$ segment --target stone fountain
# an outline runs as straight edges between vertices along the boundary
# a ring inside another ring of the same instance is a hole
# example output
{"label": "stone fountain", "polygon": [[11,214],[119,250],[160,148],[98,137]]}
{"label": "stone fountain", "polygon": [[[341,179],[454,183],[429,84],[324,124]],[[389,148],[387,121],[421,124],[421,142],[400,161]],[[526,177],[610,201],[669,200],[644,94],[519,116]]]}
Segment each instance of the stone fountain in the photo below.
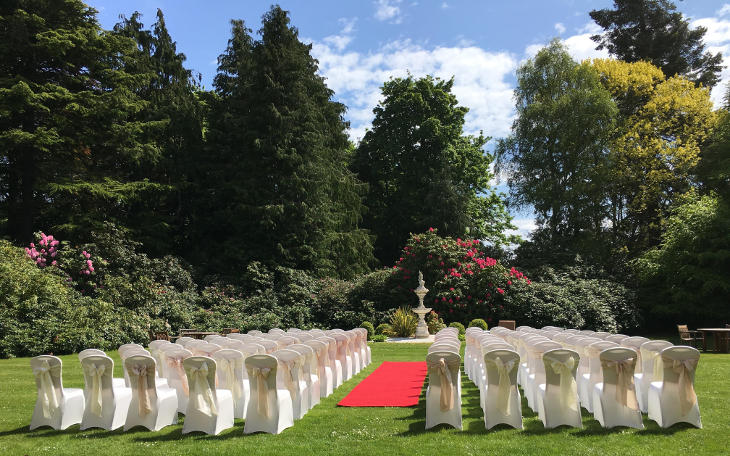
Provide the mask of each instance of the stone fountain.
{"label": "stone fountain", "polygon": [[422,273],[419,270],[419,286],[413,292],[419,297],[419,306],[411,310],[418,315],[419,319],[415,335],[416,338],[427,338],[430,336],[425,318],[426,314],[431,311],[431,308],[426,308],[423,303],[423,299],[429,290],[425,286]]}

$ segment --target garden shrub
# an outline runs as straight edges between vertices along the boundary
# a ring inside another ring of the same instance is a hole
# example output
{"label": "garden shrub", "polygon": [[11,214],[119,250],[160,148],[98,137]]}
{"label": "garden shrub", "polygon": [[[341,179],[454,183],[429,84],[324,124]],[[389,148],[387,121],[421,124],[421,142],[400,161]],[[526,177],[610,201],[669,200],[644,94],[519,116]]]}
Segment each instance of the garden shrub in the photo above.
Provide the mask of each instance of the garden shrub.
{"label": "garden shrub", "polygon": [[[356,307],[366,300],[371,303],[376,312],[381,312],[382,318],[386,318],[390,310],[398,307],[417,304],[417,297],[413,294],[405,297],[397,287],[398,283],[391,269],[381,269],[358,277],[354,279],[352,287],[347,295],[351,306]],[[380,321],[375,318],[374,321]]]}
{"label": "garden shrub", "polygon": [[425,316],[425,320],[428,326],[429,333],[434,334],[446,327],[444,320],[440,318],[438,314],[432,310],[427,314]]}
{"label": "garden shrub", "polygon": [[418,284],[418,275],[419,269],[423,274],[426,286],[430,291],[426,298],[426,304],[447,320],[456,321],[468,321],[473,318],[485,316],[495,317],[504,303],[504,298],[512,292],[512,288],[518,284],[529,285],[531,281],[515,268],[508,269],[495,259],[487,255],[488,248],[475,239],[464,240],[438,236],[437,230],[431,228],[426,233],[412,234],[392,270],[395,287],[393,292],[396,302],[413,302],[413,290]]}
{"label": "garden shrub", "polygon": [[377,334],[373,336],[372,341],[375,342],[385,342],[388,338],[388,336],[384,334]]}
{"label": "garden shrub", "polygon": [[463,335],[465,334],[465,330],[464,325],[458,322],[453,322],[449,324],[449,327],[455,328],[459,329],[458,330],[459,335]]}
{"label": "garden shrub", "polygon": [[561,327],[584,328],[596,330],[629,332],[639,325],[639,313],[636,307],[634,293],[624,285],[608,279],[586,277],[582,275],[579,267],[568,267],[557,271],[547,266],[533,272],[534,282],[529,286],[517,285],[510,296],[506,297],[504,306],[500,309],[499,318],[517,320],[519,325],[527,325],[538,327],[553,325]]}
{"label": "garden shrub", "polygon": [[391,314],[390,323],[392,334],[397,337],[410,337],[414,335],[418,324],[418,319],[414,313],[408,308],[404,307],[401,307],[394,310]]}
{"label": "garden shrub", "polygon": [[486,321],[480,318],[476,318],[478,319],[474,319],[469,322],[468,327],[477,327],[486,330],[488,329],[488,325],[487,325]]}
{"label": "garden shrub", "polygon": [[368,321],[365,321],[360,324],[360,327],[366,329],[367,331],[367,340],[371,340],[373,338],[371,337],[375,335],[375,330],[373,324]]}
{"label": "garden shrub", "polygon": [[393,333],[392,332],[392,328],[390,324],[385,323],[381,323],[376,327],[375,334],[378,335],[384,335],[388,336]]}

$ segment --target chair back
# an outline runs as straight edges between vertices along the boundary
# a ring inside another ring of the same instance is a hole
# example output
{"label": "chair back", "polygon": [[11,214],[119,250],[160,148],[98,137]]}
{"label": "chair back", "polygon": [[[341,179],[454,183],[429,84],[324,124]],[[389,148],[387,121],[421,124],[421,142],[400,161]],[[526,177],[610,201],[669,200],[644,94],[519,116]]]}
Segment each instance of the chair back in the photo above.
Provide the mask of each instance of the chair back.
{"label": "chair back", "polygon": [[38,397],[42,403],[43,414],[45,418],[50,418],[62,402],[63,395],[62,376],[62,362],[60,358],[49,355],[41,355],[35,357],[30,360],[30,364],[35,380]]}
{"label": "chair back", "polygon": [[85,357],[81,361],[84,379],[84,386],[85,408],[97,416],[101,417],[104,410],[107,410],[114,405],[114,393],[112,385],[112,376],[114,368],[114,363],[112,359],[106,356],[93,355]]}
{"label": "chair back", "polygon": [[247,377],[244,376],[244,362],[245,358],[243,352],[233,349],[222,349],[213,353],[213,358],[216,362],[216,373],[219,387],[231,390],[234,401],[238,401],[243,396],[243,379]]}
{"label": "chair back", "polygon": [[171,343],[169,340],[165,340],[160,339],[156,340],[152,340],[148,345],[149,351],[152,352],[158,349],[162,346]]}
{"label": "chair back", "polygon": [[630,337],[622,334],[614,334],[609,336],[608,336],[603,340],[614,342],[620,345],[622,344],[624,340],[629,338]]}
{"label": "chair back", "polygon": [[595,383],[600,382],[601,368],[600,353],[606,349],[618,347],[618,343],[602,340],[597,342],[594,342],[587,346],[584,346],[583,350],[588,362],[588,371],[590,374],[591,378]]}
{"label": "chair back", "polygon": [[302,365],[302,371],[306,381],[310,383],[311,379],[305,377],[308,375],[318,375],[318,364],[314,348],[304,344],[294,344],[287,347],[288,350],[292,350],[297,352],[303,356]]}
{"label": "chair back", "polygon": [[699,360],[700,354],[698,350],[689,346],[673,346],[662,350],[659,356],[662,374],[663,385],[675,384],[677,389],[678,395],[674,400],[678,401],[680,407],[681,415],[686,415],[697,403],[697,397],[694,388],[694,383],[695,375]]}
{"label": "chair back", "polygon": [[282,336],[276,340],[276,341],[280,350],[287,347],[291,345],[297,344],[300,342],[299,338],[294,336],[288,335],[284,336]]}
{"label": "chair back", "polygon": [[[269,391],[276,391],[277,385],[278,359],[273,356],[266,354],[259,354],[250,356],[245,359],[245,366],[250,386],[251,401],[249,404],[249,410],[254,411],[259,415],[268,418],[270,414],[269,401]],[[254,409],[254,403],[256,408]]]}
{"label": "chair back", "polygon": [[282,329],[278,328],[273,328],[268,331],[269,334],[274,334],[283,335],[287,332]]}
{"label": "chair back", "polygon": [[185,372],[183,364],[185,359],[193,356],[192,352],[186,349],[183,348],[179,349],[165,351],[165,366],[163,370],[168,381],[175,382],[180,382],[183,386],[184,390],[188,391],[187,380],[187,376]]}
{"label": "chair back", "polygon": [[183,366],[186,374],[189,391],[188,411],[191,407],[195,410],[209,416],[217,415],[216,373],[217,367],[215,360],[209,357],[201,356],[194,356],[184,359]]}
{"label": "chair back", "polygon": [[130,407],[132,407],[136,404],[139,412],[139,416],[145,416],[153,410],[157,401],[157,393],[155,380],[156,362],[153,357],[146,355],[132,355],[125,359],[123,365],[129,379],[132,392],[132,401]]}
{"label": "chair back", "polygon": [[681,324],[683,325],[677,325],[679,336],[681,340],[686,341],[691,340],[691,333],[690,333],[687,325],[685,324]]}
{"label": "chair back", "polygon": [[94,355],[99,356],[106,356],[106,354],[103,350],[96,349],[90,348],[92,349],[85,349],[81,351],[78,355],[79,361],[88,356]]}
{"label": "chair back", "polygon": [[443,351],[448,352],[459,354],[460,350],[454,344],[442,343],[437,342],[428,347],[428,353],[435,352],[439,352]]}
{"label": "chair back", "polygon": [[255,342],[255,343],[260,345],[264,347],[267,354],[271,354],[277,350],[278,350],[278,346],[277,342],[270,340],[263,339]]}
{"label": "chair back", "polygon": [[246,333],[249,335],[257,336],[261,336],[263,334],[261,331],[257,330],[250,330]]}
{"label": "chair back", "polygon": [[302,376],[301,367],[304,362],[304,356],[295,350],[288,349],[276,350],[272,355],[278,360],[278,367],[277,380],[280,384],[288,389],[293,401],[299,395],[298,384]]}
{"label": "chair back", "polygon": [[[656,360],[661,351],[674,345],[670,342],[662,340],[651,340],[646,342],[640,346],[640,354],[642,361],[642,373],[650,379],[653,378],[654,374],[660,375],[659,368]],[[656,366],[658,370],[654,370]]]}
{"label": "chair back", "polygon": [[313,348],[315,357],[318,368],[318,375],[323,377],[324,373],[324,368],[329,365],[329,359],[328,344],[322,341],[318,340],[308,340],[303,342],[303,344]]}
{"label": "chair back", "polygon": [[145,349],[142,345],[134,343],[129,343],[119,346],[118,351],[119,355],[123,358],[128,350],[134,350]]}
{"label": "chair back", "polygon": [[579,363],[579,354],[572,350],[562,349],[557,349],[545,352],[542,359],[545,371],[546,389],[546,394],[549,395],[553,389],[559,388],[559,395],[562,406],[574,411],[579,410],[577,400],[577,391],[576,374]]}
{"label": "chair back", "polygon": [[306,332],[298,332],[295,337],[301,342],[309,341],[314,339],[314,336]]}
{"label": "chair back", "polygon": [[212,343],[203,343],[201,344],[197,344],[193,346],[191,350],[194,356],[212,358],[213,353],[223,348],[220,345]]}
{"label": "chair back", "polygon": [[636,351],[630,348],[622,347],[615,347],[601,351],[600,356],[603,380],[604,385],[613,385],[616,390],[616,398],[619,403],[634,410],[639,410],[634,380],[634,373],[638,355]]}
{"label": "chair back", "polygon": [[450,352],[431,352],[426,357],[426,362],[428,371],[429,387],[438,387],[440,391],[440,409],[444,411],[452,410],[455,405],[453,391],[459,391],[457,382],[459,378],[459,372],[461,359],[458,353]]}
{"label": "chair back", "polygon": [[520,355],[515,351],[510,349],[499,348],[484,352],[484,363],[486,370],[486,377],[488,385],[500,385],[498,384],[506,385],[508,380],[509,385],[516,385],[518,368],[517,367],[520,363]]}

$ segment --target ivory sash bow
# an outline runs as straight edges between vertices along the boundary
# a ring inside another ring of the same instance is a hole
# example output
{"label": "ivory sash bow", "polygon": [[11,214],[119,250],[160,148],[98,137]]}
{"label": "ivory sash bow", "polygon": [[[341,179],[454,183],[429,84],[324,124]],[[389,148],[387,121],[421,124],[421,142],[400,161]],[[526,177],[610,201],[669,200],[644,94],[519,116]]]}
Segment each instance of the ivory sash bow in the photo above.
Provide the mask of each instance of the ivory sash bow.
{"label": "ivory sash bow", "polygon": [[181,358],[173,358],[167,358],[167,362],[169,367],[175,370],[179,378],[184,392],[186,396],[189,396],[189,388],[188,383],[187,376],[184,371]]}
{"label": "ivory sash bow", "polygon": [[268,382],[267,380],[271,369],[267,368],[257,368],[255,367],[251,369],[252,376],[256,379],[257,399],[257,409],[259,414],[269,419],[268,394]]}
{"label": "ivory sash bow", "polygon": [[97,366],[90,363],[86,369],[88,375],[91,376],[92,382],[90,405],[90,409],[92,413],[99,417],[102,417],[102,378],[105,371],[105,366],[101,365]]}
{"label": "ivory sash bow", "polygon": [[497,370],[499,374],[498,389],[498,397],[497,406],[498,410],[506,416],[510,416],[511,412],[512,388],[510,377],[510,373],[514,368],[516,364],[514,359],[504,363],[501,358],[497,356],[494,360],[489,359],[485,359],[486,363],[494,366]]}
{"label": "ivory sash bow", "polygon": [[431,368],[436,370],[439,378],[440,400],[440,411],[445,412],[454,408],[453,381],[450,368],[452,363],[447,363],[446,358],[439,358],[438,362],[429,364]]}
{"label": "ivory sash bow", "polygon": [[147,366],[143,365],[133,366],[132,372],[137,378],[137,388],[138,408],[140,416],[144,416],[151,412],[152,408],[150,402],[149,394],[147,384]]}
{"label": "ivory sash bow", "polygon": [[693,375],[698,363],[698,359],[677,360],[673,360],[663,357],[662,361],[672,366],[672,370],[679,375],[678,384],[680,400],[680,408],[682,415],[686,415],[692,408],[696,404],[697,400],[696,394],[693,385]]}
{"label": "ivory sash bow", "polygon": [[59,407],[59,403],[53,383],[51,375],[51,370],[56,370],[61,367],[59,366],[50,367],[50,366],[47,360],[41,360],[40,366],[33,369],[34,376],[39,379],[40,387],[40,392],[43,416],[47,419],[51,417],[53,413]]}
{"label": "ivory sash bow", "polygon": [[292,368],[298,368],[298,362],[282,362],[280,363],[282,374],[282,378],[284,382],[286,387],[289,390],[292,401],[296,398],[298,387],[295,385],[294,380],[292,373]]}
{"label": "ivory sash bow", "polygon": [[550,366],[553,371],[560,376],[560,393],[561,403],[572,410],[577,411],[577,388],[575,379],[573,376],[573,370],[575,366],[575,360],[570,358],[564,362],[556,361],[551,361]]}
{"label": "ivory sash bow", "polygon": [[633,374],[636,361],[635,357],[621,361],[602,360],[602,365],[604,370],[609,369],[615,369],[617,374],[616,397],[616,401],[622,405],[633,410],[639,410],[636,395]]}
{"label": "ivory sash bow", "polygon": [[235,373],[235,360],[221,358],[218,362],[218,366],[224,370],[226,375],[227,386],[231,389],[232,395],[234,402],[238,402],[242,395],[243,394],[241,385],[238,378]]}
{"label": "ivory sash bow", "polygon": [[198,410],[202,413],[208,416],[212,416],[218,414],[214,396],[210,385],[208,381],[208,368],[207,364],[201,364],[200,368],[190,367],[189,371],[192,382],[190,386],[190,399]]}

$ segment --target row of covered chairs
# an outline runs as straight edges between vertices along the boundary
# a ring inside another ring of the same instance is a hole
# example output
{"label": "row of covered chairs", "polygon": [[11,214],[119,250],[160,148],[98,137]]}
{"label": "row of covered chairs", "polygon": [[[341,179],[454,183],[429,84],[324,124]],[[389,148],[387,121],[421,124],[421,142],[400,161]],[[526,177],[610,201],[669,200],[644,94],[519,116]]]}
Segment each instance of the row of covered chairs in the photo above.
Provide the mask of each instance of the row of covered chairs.
{"label": "row of covered chairs", "polygon": [[316,330],[304,331],[293,328],[287,331],[275,328],[267,333],[252,331],[247,334],[212,335],[203,340],[181,337],[174,343],[161,340],[151,342],[147,350],[138,344],[124,344],[118,348],[123,364],[124,378],[112,378],[114,362],[101,350],[87,349],[79,354],[84,373],[85,389],[62,388],[61,359],[51,356],[40,356],[32,359],[31,364],[36,380],[38,397],[31,422],[31,430],[44,425],[63,430],[72,424],[81,423],[81,429],[96,427],[112,430],[124,426],[125,430],[138,425],[154,431],[176,422],[178,412],[186,415],[182,432],[202,431],[212,435],[233,426],[233,418],[245,418],[244,433],[261,432],[278,433],[290,426],[335,389],[370,363],[371,353],[367,343],[367,331],[362,328],[346,331],[338,329],[328,331]]}
{"label": "row of covered chairs", "polygon": [[460,353],[461,343],[458,337],[458,329],[451,327],[440,330],[434,336],[434,343],[429,346],[426,358],[428,377],[428,386],[426,392],[426,430],[440,424],[448,424],[458,429],[462,429],[461,397],[461,383],[460,372],[461,358]]}
{"label": "row of covered chairs", "polygon": [[[581,427],[580,406],[591,412],[603,427],[625,426],[643,429],[642,411],[664,428],[678,422],[687,422],[701,428],[699,409],[694,391],[694,374],[699,358],[699,352],[692,347],[674,346],[670,342],[596,331],[547,327],[539,329],[522,326],[513,331],[499,327],[486,331],[471,327],[466,334],[465,367],[467,374],[476,384],[491,386],[489,366],[493,366],[494,351],[503,348],[513,353],[503,353],[500,363],[505,366],[505,355],[517,363],[509,365],[516,371],[510,377],[511,395],[517,394],[516,383],[521,385],[530,408],[538,414],[547,428],[562,425]],[[506,422],[507,413],[486,413],[495,411],[483,403],[486,424]],[[521,416],[510,424],[521,428]],[[499,394],[503,405],[507,399],[507,394]],[[506,374],[499,378],[507,388]]]}

